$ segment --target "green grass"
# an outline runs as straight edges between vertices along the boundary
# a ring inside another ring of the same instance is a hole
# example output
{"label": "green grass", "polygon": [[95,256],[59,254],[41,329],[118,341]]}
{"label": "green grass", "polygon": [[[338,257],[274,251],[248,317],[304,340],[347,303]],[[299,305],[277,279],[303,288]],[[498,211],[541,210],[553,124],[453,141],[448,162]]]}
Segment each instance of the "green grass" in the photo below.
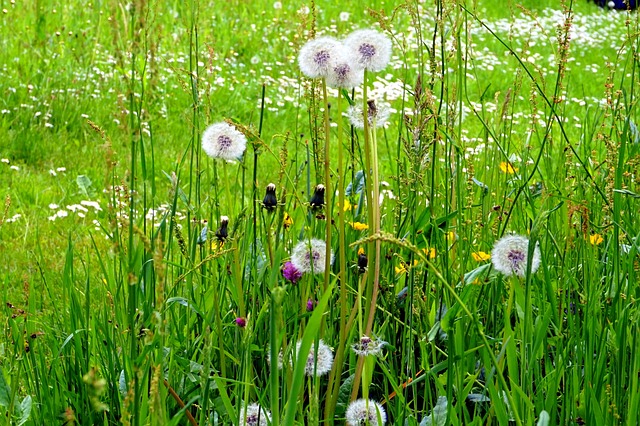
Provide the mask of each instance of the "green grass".
{"label": "green grass", "polygon": [[[439,424],[635,424],[639,413],[638,206],[640,149],[637,104],[638,15],[606,12],[587,2],[527,1],[516,4],[477,1],[371,2],[369,7],[320,3],[315,14],[300,13],[304,3],[233,2],[135,2],[127,8],[117,2],[1,4],[0,37],[0,188],[7,208],[0,208],[0,319],[0,424],[237,424],[245,405],[257,402],[271,413],[274,424],[343,424],[348,401],[365,396],[384,404],[389,424],[423,425],[447,397]],[[394,40],[394,57],[388,69],[371,76],[368,93],[387,99],[394,110],[387,126],[375,132],[377,156],[364,155],[370,138],[337,115],[349,100],[362,103],[362,93],[329,91],[331,127],[331,188],[340,189],[339,143],[345,156],[344,184],[357,186],[356,172],[378,166],[384,199],[377,213],[363,192],[346,194],[354,208],[344,213],[345,227],[340,230],[339,197],[328,197],[328,211],[311,213],[307,205],[314,185],[325,182],[323,104],[320,85],[301,76],[295,58],[315,24],[316,32],[343,37],[356,28],[378,27]],[[523,278],[504,277],[473,254],[491,251],[496,240],[512,231],[540,244],[541,268]],[[283,279],[280,269],[300,240],[327,237],[321,213],[335,221],[330,227],[335,261],[329,274],[306,275],[294,286]],[[201,149],[200,138],[205,127],[226,118],[241,125],[250,137],[243,161],[231,165],[209,159]],[[320,378],[304,376],[306,355],[322,338],[337,356],[332,374]],[[387,342],[379,356],[361,359],[349,348],[365,333]],[[267,183],[275,182],[280,204],[272,214],[260,207]],[[222,247],[214,242],[221,215],[230,216],[230,237]],[[365,249],[370,264],[366,274],[358,273],[358,248]],[[281,350],[285,358],[283,370],[273,361]],[[355,230],[349,222],[367,223],[369,230]],[[207,221],[207,243],[197,242]],[[364,333],[372,309],[372,332]],[[236,325],[236,317],[246,318],[245,328]],[[380,214],[380,233],[372,225]],[[307,313],[308,299],[318,303]],[[285,212],[294,223],[285,227]]]}

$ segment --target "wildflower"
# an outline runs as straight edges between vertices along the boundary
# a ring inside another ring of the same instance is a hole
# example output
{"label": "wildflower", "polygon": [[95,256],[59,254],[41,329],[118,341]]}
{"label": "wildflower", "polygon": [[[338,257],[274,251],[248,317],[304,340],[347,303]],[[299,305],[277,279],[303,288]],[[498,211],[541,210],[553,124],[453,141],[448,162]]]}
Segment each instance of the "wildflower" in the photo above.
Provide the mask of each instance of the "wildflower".
{"label": "wildflower", "polygon": [[345,199],[344,202],[344,206],[343,211],[347,212],[348,211],[352,210],[353,206],[352,205],[348,199]]}
{"label": "wildflower", "polygon": [[301,278],[303,274],[294,266],[292,262],[288,261],[284,265],[282,269],[282,274],[285,279],[289,281],[293,284],[297,283]]}
{"label": "wildflower", "polygon": [[433,247],[429,248],[426,248],[422,250],[429,259],[434,259],[436,256],[436,249]]}
{"label": "wildflower", "polygon": [[281,9],[282,9],[282,3],[279,1],[275,1],[273,5],[274,9],[278,10]]}
{"label": "wildflower", "polygon": [[341,12],[339,15],[339,17],[340,21],[344,22],[348,21],[350,17],[350,13],[348,12]]}
{"label": "wildflower", "polygon": [[589,236],[589,243],[592,245],[597,245],[601,244],[604,240],[602,236],[599,234],[593,234]]}
{"label": "wildflower", "polygon": [[356,355],[361,356],[375,355],[379,355],[382,349],[387,343],[381,340],[375,339],[365,335],[360,338],[359,342],[351,346],[352,349]]}
{"label": "wildflower", "polygon": [[240,426],[266,426],[271,424],[271,415],[269,411],[263,408],[259,404],[253,403],[241,409],[240,418]]}
{"label": "wildflower", "polygon": [[513,166],[511,163],[505,162],[504,161],[500,163],[499,167],[502,172],[508,174],[513,174],[519,170]]}
{"label": "wildflower", "polygon": [[[312,239],[309,241],[300,241],[294,248],[291,257],[291,263],[302,273],[308,272],[317,273],[325,273],[326,251],[326,243],[322,240],[316,239]],[[330,263],[333,263],[333,253],[331,253]]]}
{"label": "wildflower", "polygon": [[479,262],[491,259],[491,255],[486,253],[482,251],[478,251],[480,252],[474,252],[471,254],[474,260],[478,262]]}
{"label": "wildflower", "polygon": [[234,127],[225,122],[219,122],[208,127],[204,132],[202,138],[202,147],[206,154],[212,158],[217,158],[229,161],[237,160],[241,158],[246,148],[247,141],[245,136]]}
{"label": "wildflower", "polygon": [[216,232],[216,237],[220,242],[224,242],[228,236],[228,226],[229,218],[226,216],[222,216],[220,220],[220,227]]}
{"label": "wildflower", "polygon": [[372,400],[359,399],[349,404],[346,413],[346,421],[348,426],[358,426],[362,425],[381,426],[385,424],[387,419],[386,413],[383,407],[378,403]]}
{"label": "wildflower", "polygon": [[[395,267],[395,270],[396,274],[400,275],[406,273],[410,268],[410,266],[405,263],[406,262],[401,261],[400,266]],[[418,262],[418,260],[414,260],[413,265],[413,266],[417,266]]]}
{"label": "wildflower", "polygon": [[[386,124],[390,114],[389,104],[385,103],[376,103],[375,100],[367,100],[368,109],[367,107],[368,125],[371,126],[382,127]],[[358,104],[350,106],[347,112],[347,116],[350,122],[355,128],[364,129],[364,114],[362,106]]]}
{"label": "wildflower", "polygon": [[327,85],[331,87],[338,88],[352,89],[362,84],[364,77],[363,71],[350,63],[346,60],[342,59],[333,65],[326,77]]}
{"label": "wildflower", "polygon": [[320,184],[319,184],[315,187],[313,195],[310,200],[310,207],[313,209],[318,209],[323,207],[325,202],[324,199],[325,189],[324,185]]}
{"label": "wildflower", "polygon": [[359,231],[367,230],[369,228],[367,224],[362,223],[358,222],[350,222],[350,224],[354,230]]}
{"label": "wildflower", "polygon": [[342,44],[337,40],[331,37],[320,37],[309,41],[304,45],[299,52],[298,61],[301,72],[310,78],[327,77],[330,71],[334,65],[338,57],[342,55]]}
{"label": "wildflower", "polygon": [[353,31],[344,41],[344,45],[350,52],[350,56],[352,56],[360,67],[369,71],[377,72],[383,70],[390,61],[392,45],[391,40],[385,35],[377,31],[369,29]]}
{"label": "wildflower", "polygon": [[[492,263],[496,270],[507,276],[516,275],[524,277],[527,270],[529,242],[528,238],[518,235],[510,235],[502,238],[495,243],[491,255]],[[541,262],[540,251],[538,246],[536,246],[533,253],[533,257],[531,260],[531,273],[536,272],[539,267]]]}
{"label": "wildflower", "polygon": [[[326,374],[331,371],[333,360],[333,354],[329,346],[324,343],[322,339],[319,339],[317,353],[315,349],[315,344],[311,344],[311,349],[307,358],[305,368],[305,374],[309,376],[321,376]],[[299,354],[300,349],[302,342],[298,341],[296,348],[296,354]]]}
{"label": "wildflower", "polygon": [[293,221],[289,214],[285,212],[284,214],[283,225],[285,229],[289,228],[292,224],[293,226]]}
{"label": "wildflower", "polygon": [[241,317],[237,317],[235,320],[236,325],[240,327],[240,328],[244,328],[245,327],[247,322],[245,318]]}
{"label": "wildflower", "polygon": [[306,308],[307,312],[312,312],[314,308],[315,304],[315,303],[312,299],[308,299],[306,304]]}
{"label": "wildflower", "polygon": [[262,203],[264,208],[268,211],[272,211],[276,208],[277,204],[276,192],[276,188],[275,184],[271,183],[266,187],[266,193]]}
{"label": "wildflower", "polygon": [[364,273],[366,271],[368,264],[368,259],[364,251],[361,247],[358,251],[358,259],[357,263],[358,265],[358,269],[360,273]]}

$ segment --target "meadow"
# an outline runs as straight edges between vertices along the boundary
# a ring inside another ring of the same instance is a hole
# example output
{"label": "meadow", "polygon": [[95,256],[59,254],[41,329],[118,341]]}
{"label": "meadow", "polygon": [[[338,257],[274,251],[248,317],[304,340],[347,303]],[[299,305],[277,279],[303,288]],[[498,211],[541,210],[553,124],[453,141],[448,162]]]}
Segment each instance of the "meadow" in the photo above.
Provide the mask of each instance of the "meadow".
{"label": "meadow", "polygon": [[[0,29],[0,300],[0,425],[132,425],[637,425],[640,417],[640,217],[640,136],[637,103],[640,22],[635,12],[607,10],[579,0],[402,0],[360,3],[252,1],[1,1]],[[354,80],[344,81],[304,60],[315,39],[333,37],[325,43],[355,46],[363,36],[372,37],[358,48],[392,49],[387,59],[352,67]]]}

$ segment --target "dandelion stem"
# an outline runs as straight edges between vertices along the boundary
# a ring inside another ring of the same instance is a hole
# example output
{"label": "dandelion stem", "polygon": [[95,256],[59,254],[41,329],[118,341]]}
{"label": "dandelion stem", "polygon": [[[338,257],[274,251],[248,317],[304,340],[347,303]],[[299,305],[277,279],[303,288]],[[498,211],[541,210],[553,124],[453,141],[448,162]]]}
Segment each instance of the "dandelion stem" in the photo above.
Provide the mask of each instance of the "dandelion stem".
{"label": "dandelion stem", "polygon": [[326,249],[325,272],[324,286],[323,291],[326,291],[329,286],[330,279],[331,259],[331,219],[333,195],[331,187],[330,162],[330,130],[329,105],[328,100],[326,79],[322,78],[322,83],[324,110],[325,144],[325,156],[324,160],[325,182],[325,200],[326,240]]}

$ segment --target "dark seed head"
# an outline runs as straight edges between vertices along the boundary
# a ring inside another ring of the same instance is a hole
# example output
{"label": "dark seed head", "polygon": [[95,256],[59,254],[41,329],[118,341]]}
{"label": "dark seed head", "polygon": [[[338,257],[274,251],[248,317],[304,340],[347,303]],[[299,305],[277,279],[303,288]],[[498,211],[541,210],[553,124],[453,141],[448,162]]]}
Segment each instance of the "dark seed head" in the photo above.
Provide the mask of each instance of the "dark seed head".
{"label": "dark seed head", "polygon": [[274,211],[277,205],[276,190],[275,184],[271,183],[266,187],[266,193],[263,200],[263,208],[270,212]]}
{"label": "dark seed head", "polygon": [[314,193],[310,201],[310,207],[313,209],[319,209],[323,207],[325,203],[324,197],[325,193],[325,189],[324,185],[320,184],[318,184],[315,188]]}
{"label": "dark seed head", "polygon": [[220,242],[224,242],[228,236],[228,228],[229,218],[226,216],[222,216],[221,219],[220,227],[216,232],[216,237]]}

